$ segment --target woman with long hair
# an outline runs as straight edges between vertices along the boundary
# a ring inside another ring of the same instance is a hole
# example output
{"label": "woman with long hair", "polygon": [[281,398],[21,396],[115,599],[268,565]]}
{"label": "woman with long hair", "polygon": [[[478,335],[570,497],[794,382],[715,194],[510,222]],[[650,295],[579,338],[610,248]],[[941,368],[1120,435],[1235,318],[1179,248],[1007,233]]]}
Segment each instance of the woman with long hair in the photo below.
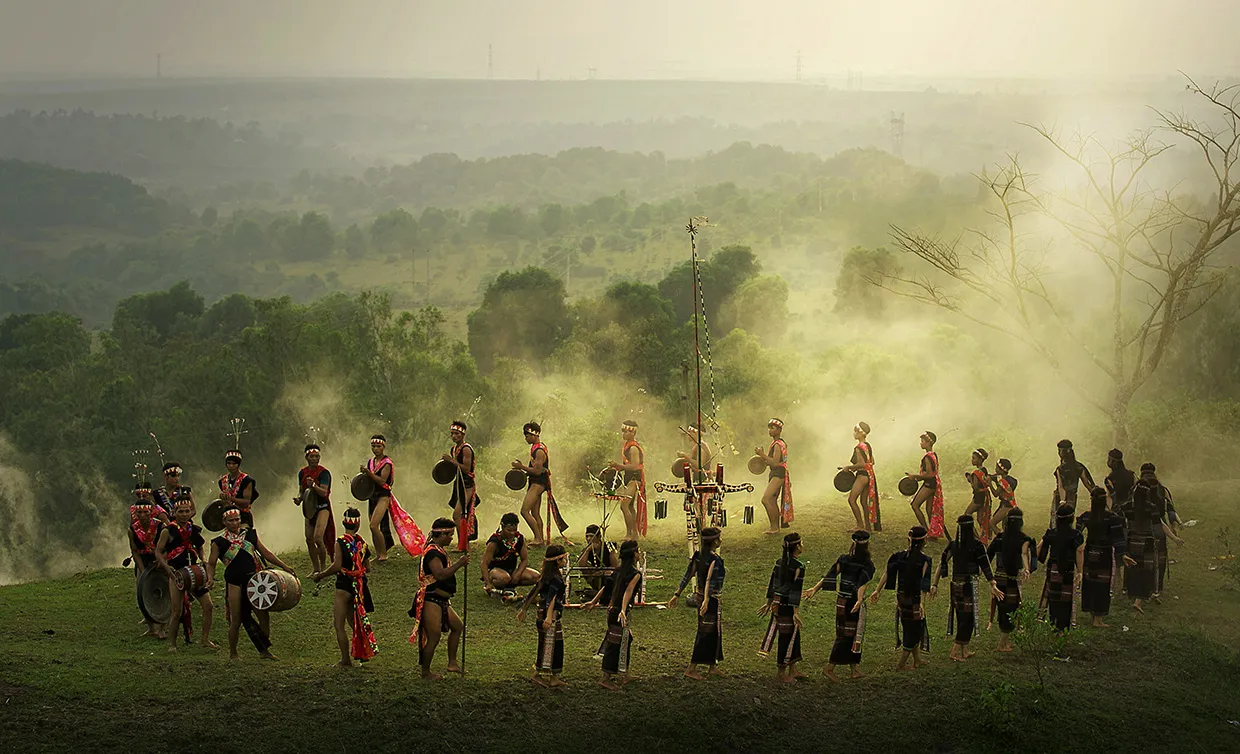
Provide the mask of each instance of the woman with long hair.
{"label": "woman with long hair", "polygon": [[1076,529],[1085,534],[1085,543],[1081,592],[1081,610],[1092,615],[1092,627],[1108,627],[1104,620],[1109,612],[1114,577],[1121,561],[1127,566],[1136,566],[1136,561],[1126,555],[1126,545],[1123,519],[1116,513],[1108,509],[1108,491],[1100,487],[1091,489],[1091,508],[1077,518]]}
{"label": "woman with long hair", "polygon": [[523,623],[528,606],[537,598],[538,602],[537,616],[538,643],[533,680],[538,685],[549,687],[562,687],[568,685],[560,677],[563,671],[564,645],[561,618],[567,599],[567,588],[564,577],[568,564],[568,555],[563,545],[551,544],[546,549],[539,581],[526,597],[516,617],[518,623]]}
{"label": "woman with long hair", "polygon": [[1012,616],[1022,605],[1022,586],[1037,567],[1036,542],[1023,531],[1023,514],[1019,508],[1014,508],[1004,520],[1004,530],[995,536],[987,550],[987,555],[994,563],[995,586],[998,593],[992,595],[991,608],[991,622],[997,611],[999,620],[1000,634],[997,650],[1001,652],[1012,652],[1014,647],[1009,636],[1015,628]]}
{"label": "woman with long hair", "polygon": [[936,596],[939,578],[948,574],[948,563],[951,562],[950,602],[947,631],[948,635],[952,635],[954,625],[954,643],[949,655],[950,659],[963,662],[976,653],[968,651],[968,644],[978,631],[977,614],[981,605],[979,571],[985,576],[992,597],[999,595],[986,553],[985,547],[979,539],[974,529],[974,518],[966,513],[958,518],[957,538],[949,542],[942,555],[940,568],[929,593],[932,598]]}
{"label": "woman with long hair", "polygon": [[866,587],[875,573],[875,567],[869,552],[870,536],[868,532],[859,531],[852,534],[852,542],[849,552],[841,555],[819,582],[804,594],[805,599],[809,599],[822,589],[837,592],[836,607],[836,637],[823,675],[834,681],[840,680],[834,673],[836,665],[851,666],[851,678],[862,677],[859,667],[862,657],[862,644],[865,627],[865,611],[864,604]]}
{"label": "woman with long hair", "polygon": [[1082,578],[1084,558],[1084,538],[1074,526],[1074,506],[1064,503],[1057,508],[1054,527],[1047,530],[1041,542],[1038,553],[1039,560],[1047,564],[1047,571],[1041,603],[1047,607],[1050,621],[1055,628],[1060,631],[1070,629],[1075,621],[1075,591],[1079,586]]}
{"label": "woman with long hair", "polygon": [[[614,691],[629,682],[629,666],[632,638],[629,626],[629,610],[640,593],[642,575],[638,569],[639,546],[637,540],[626,540],[620,547],[620,566],[615,579],[608,608],[606,634],[597,654],[602,660],[602,677],[599,684],[606,689]],[[601,592],[586,606],[591,608],[597,605]]]}
{"label": "woman with long hair", "polygon": [[768,656],[773,646],[777,649],[777,680],[786,683],[792,683],[806,675],[797,672],[796,665],[801,659],[800,635],[803,625],[798,611],[803,591],[804,567],[797,556],[803,551],[801,536],[796,533],[789,533],[784,537],[782,554],[773,569],[768,586],[766,603],[759,612],[760,616],[771,615],[767,631],[759,651],[760,656]]}
{"label": "woman with long hair", "polygon": [[667,605],[672,608],[692,577],[696,577],[696,587],[695,598],[691,604],[697,604],[698,619],[697,630],[689,665],[685,672],[686,676],[695,680],[703,680],[698,666],[707,666],[709,675],[722,675],[716,668],[723,659],[721,636],[721,622],[720,597],[726,574],[726,570],[723,559],[717,552],[720,542],[720,528],[708,527],[700,532],[701,547],[691,558],[685,573],[677,590]]}
{"label": "woman with long hair", "polygon": [[914,670],[929,663],[920,656],[923,651],[929,651],[930,645],[922,594],[929,593],[933,560],[923,552],[927,531],[924,527],[914,526],[908,531],[908,549],[890,555],[885,571],[871,596],[871,604],[877,604],[882,588],[897,591],[896,622],[896,645],[902,648],[903,652],[896,670],[907,670],[907,662],[912,657]]}

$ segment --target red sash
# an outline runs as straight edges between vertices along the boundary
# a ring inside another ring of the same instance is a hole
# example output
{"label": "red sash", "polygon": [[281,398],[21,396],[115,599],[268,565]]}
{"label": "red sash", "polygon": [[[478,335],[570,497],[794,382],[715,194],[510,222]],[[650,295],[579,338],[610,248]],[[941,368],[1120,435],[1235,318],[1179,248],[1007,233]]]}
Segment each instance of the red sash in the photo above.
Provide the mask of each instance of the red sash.
{"label": "red sash", "polygon": [[[477,498],[476,485],[465,487],[466,498],[462,518],[458,526],[458,551],[466,551],[468,540],[476,533],[476,518],[475,513]],[[476,452],[469,443],[463,442],[460,448],[456,449],[453,454],[457,464],[463,463],[464,451],[468,447],[470,451],[470,464],[468,470],[458,472],[470,479],[475,481]]]}
{"label": "red sash", "polygon": [[553,519],[561,535],[567,530],[568,526],[559,509],[552,491],[551,476],[549,465],[549,451],[546,445],[540,442],[531,446],[530,457],[530,465],[532,466],[538,450],[543,450],[547,458],[547,463],[543,470],[546,475],[547,485],[546,490],[548,514],[546,525],[546,541],[551,539],[551,526]]}
{"label": "red sash", "polygon": [[794,519],[791,481],[787,463],[788,451],[786,444],[782,439],[775,439],[768,450],[767,455],[772,457],[777,446],[781,449],[781,462],[777,465],[784,470],[784,481],[781,492],[781,503],[780,507],[781,521],[785,524],[790,524]]}
{"label": "red sash", "polygon": [[392,491],[392,486],[394,482],[394,464],[390,458],[385,456],[377,462],[373,457],[367,461],[367,468],[377,476],[379,471],[385,466],[392,466],[388,483],[379,485],[387,494],[389,498],[389,512],[391,520],[403,547],[412,556],[417,556],[423,553],[426,547],[426,538],[410,514],[405,511]]}
{"label": "red sash", "polygon": [[137,520],[133,520],[131,524],[131,528],[137,541],[141,546],[139,549],[139,554],[154,554],[159,525],[158,520],[152,517],[148,528],[143,529]]}
{"label": "red sash", "polygon": [[352,579],[354,584],[353,609],[353,632],[351,646],[351,657],[364,661],[374,657],[377,651],[377,641],[365,607],[364,579],[366,574],[365,562],[368,549],[362,537],[347,532],[339,540],[343,549],[349,553],[353,569],[341,569],[342,574]]}
{"label": "red sash", "polygon": [[867,498],[866,502],[869,520],[874,531],[881,531],[881,514],[877,489],[877,484],[871,447],[864,441],[858,443],[856,447],[860,453],[863,466],[869,476],[869,483],[867,487]]}
{"label": "red sash", "polygon": [[[332,544],[336,539],[336,531],[330,503],[330,489],[327,498],[329,504],[328,511],[328,521],[324,531],[323,542],[326,552],[332,552]],[[303,490],[307,487],[306,480],[311,480],[318,486],[321,473],[327,469],[320,464],[312,470],[309,466],[299,469],[299,482]]]}
{"label": "red sash", "polygon": [[429,585],[435,582],[434,576],[426,572],[424,565],[426,558],[431,554],[436,552],[442,555],[446,565],[450,562],[445,551],[438,545],[431,543],[426,546],[418,571],[419,577],[419,588],[416,594],[413,608],[414,618],[413,628],[408,642],[416,645],[421,649],[425,642],[425,637],[420,636],[420,627],[425,600],[425,596]]}
{"label": "red sash", "polygon": [[636,498],[637,516],[637,529],[642,536],[646,536],[648,529],[648,517],[647,504],[646,481],[644,471],[644,451],[639,443],[635,440],[625,442],[622,448],[621,463],[625,464],[629,463],[627,453],[630,448],[637,448],[640,454],[641,460],[639,467],[639,485]]}
{"label": "red sash", "polygon": [[[240,472],[235,482],[229,482],[227,474],[221,476],[218,483],[220,490],[234,497],[238,497],[242,484],[249,476],[243,472]],[[240,510],[249,510],[251,505],[252,501],[239,500],[236,504]]]}
{"label": "red sash", "polygon": [[935,480],[934,494],[932,499],[928,531],[928,536],[938,538],[944,536],[944,497],[937,456],[932,450],[924,455],[932,460]]}
{"label": "red sash", "polygon": [[991,490],[985,478],[986,476],[982,469],[978,468],[969,473],[976,479],[979,488],[984,494],[984,500],[981,509],[978,513],[978,521],[980,530],[978,538],[985,544],[989,543],[990,536],[991,510]]}

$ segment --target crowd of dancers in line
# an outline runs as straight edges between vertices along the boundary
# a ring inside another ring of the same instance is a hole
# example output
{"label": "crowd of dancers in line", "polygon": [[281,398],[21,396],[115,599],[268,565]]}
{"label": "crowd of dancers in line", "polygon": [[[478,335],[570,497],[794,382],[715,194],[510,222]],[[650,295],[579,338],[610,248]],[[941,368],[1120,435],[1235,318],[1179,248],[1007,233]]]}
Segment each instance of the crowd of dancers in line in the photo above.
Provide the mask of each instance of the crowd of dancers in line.
{"label": "crowd of dancers in line", "polygon": [[[936,597],[940,578],[950,578],[948,632],[953,638],[950,659],[967,662],[985,604],[999,620],[998,651],[1012,651],[1013,617],[1024,601],[1024,586],[1041,563],[1046,573],[1038,603],[1058,631],[1075,626],[1078,607],[1102,627],[1122,568],[1122,586],[1137,611],[1161,593],[1167,574],[1167,539],[1179,541],[1173,498],[1147,462],[1137,474],[1126,468],[1120,450],[1110,450],[1105,486],[1097,486],[1067,440],[1060,442],[1051,524],[1038,542],[1026,534],[1009,462],[1000,458],[995,475],[985,471],[986,450],[974,450],[970,505],[957,520],[954,538],[942,529],[942,486],[932,431],[920,436],[925,455],[918,472],[905,475],[917,485],[910,502],[920,522],[908,532],[907,548],[891,555],[879,576],[870,553],[870,530],[881,531],[869,427],[861,422],[853,428],[858,443],[847,471],[855,474],[847,498],[858,520],[849,549],[807,590],[800,535],[788,532],[771,574],[762,614],[770,616],[759,654],[775,657],[778,678],[785,683],[801,678],[801,602],[824,590],[836,592],[836,638],[824,673],[833,680],[839,665],[858,677],[867,610],[885,590],[895,592],[895,620],[900,670],[922,666],[929,646],[924,597]],[[538,513],[543,494],[562,535],[566,529],[551,496],[550,463],[536,422],[522,428],[531,449],[529,461],[511,464],[528,478],[521,512],[535,539],[527,544],[517,513],[506,513],[483,550],[481,580],[487,593],[530,587],[516,615],[519,621],[536,605],[537,643],[534,680],[541,685],[560,686],[564,663],[563,612],[605,606],[608,626],[598,651],[604,688],[616,689],[629,679],[632,608],[647,603],[638,537],[646,532],[644,455],[636,439],[637,424],[623,424],[621,460],[609,466],[622,476],[619,482],[627,536],[618,547],[606,541],[604,529],[587,527],[585,547],[573,564],[564,545],[550,543]],[[268,612],[252,609],[243,592],[253,575],[270,566],[296,573],[260,541],[251,508],[259,496],[253,479],[240,471],[241,452],[233,449],[225,455],[227,473],[218,479],[223,531],[208,544],[197,523],[192,489],[181,485],[179,464],[165,464],[163,486],[137,485],[128,534],[136,575],[155,567],[171,575],[186,567],[205,562],[205,582],[172,582],[172,618],[166,626],[147,620],[147,634],[165,639],[175,652],[179,631],[192,640],[191,601],[201,604],[203,645],[211,648],[212,592],[219,564],[224,563],[230,656],[237,659],[239,634],[243,628],[262,657],[272,659]],[[395,471],[382,434],[371,438],[372,457],[358,471],[374,485],[367,505],[377,561],[393,546],[389,518],[408,552],[421,556],[418,587],[409,613],[424,678],[440,678],[430,669],[439,643],[447,635],[448,672],[460,672],[456,655],[465,624],[451,603],[458,590],[457,575],[470,561],[469,542],[477,538],[475,459],[464,422],[452,423],[453,448],[441,458],[456,469],[450,503],[454,516],[438,518],[425,536],[391,494]],[[305,447],[306,466],[298,472],[305,526],[313,582],[334,578],[333,619],[342,667],[374,657],[378,645],[369,617],[374,608],[369,587],[371,547],[362,536],[363,512],[351,506],[342,517],[343,534],[336,536],[330,501],[332,474],[320,465],[321,449],[314,442]],[[716,674],[723,659],[721,599],[726,577],[719,526],[701,526],[697,545],[669,607],[692,585],[689,601],[699,614],[687,677]],[[781,421],[773,418],[767,428],[773,440],[768,450],[754,449],[771,475],[762,499],[775,533],[791,524],[791,485]],[[691,448],[677,455],[697,476],[710,469],[701,433],[690,427]],[[582,603],[569,602],[569,571],[579,572],[590,586]],[[937,566],[925,548],[941,537],[947,539]],[[1077,495],[1082,486],[1089,491],[1089,509],[1077,515]],[[530,568],[530,548],[545,548],[540,568]],[[1001,502],[995,516],[989,508],[992,491]],[[455,535],[458,557],[449,557]],[[929,522],[920,510],[929,502]]]}

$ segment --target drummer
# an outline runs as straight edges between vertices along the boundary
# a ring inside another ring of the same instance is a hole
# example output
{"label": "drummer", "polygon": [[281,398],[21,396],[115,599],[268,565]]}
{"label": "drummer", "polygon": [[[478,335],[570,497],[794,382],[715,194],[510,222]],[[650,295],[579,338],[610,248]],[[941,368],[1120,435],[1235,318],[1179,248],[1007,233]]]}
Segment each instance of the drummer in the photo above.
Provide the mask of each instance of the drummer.
{"label": "drummer", "polygon": [[639,535],[646,535],[648,528],[646,490],[644,467],[644,450],[636,440],[638,426],[635,420],[623,420],[621,428],[623,442],[620,462],[609,463],[609,468],[622,473],[623,488],[616,493],[623,498],[620,505],[626,528],[626,539],[637,539]]}
{"label": "drummer", "polygon": [[386,437],[381,434],[373,434],[370,443],[372,456],[360,469],[360,473],[369,477],[376,487],[368,499],[368,513],[370,517],[370,526],[377,553],[377,561],[384,563],[387,559],[387,553],[394,543],[390,525],[389,507],[391,500],[391,490],[394,483],[394,463],[386,453]]}
{"label": "drummer", "polygon": [[499,529],[488,539],[482,558],[482,578],[488,595],[495,590],[510,591],[522,586],[529,586],[538,582],[540,575],[538,571],[527,567],[528,561],[528,547],[524,537],[519,530],[520,521],[516,513],[508,512],[502,516]]}
{"label": "drummer", "polygon": [[[131,508],[131,519],[127,534],[136,580],[140,581],[143,574],[147,569],[158,565],[154,551],[164,525],[153,514],[154,506],[149,496],[150,490],[149,485],[141,482],[135,489],[136,499]],[[146,632],[142,635],[162,639],[166,638],[162,624],[146,619]]]}
{"label": "drummer", "polygon": [[240,470],[242,455],[238,449],[226,451],[224,463],[228,472],[219,478],[218,485],[220,492],[220,499],[225,506],[233,504],[240,510],[243,525],[253,528],[254,522],[251,507],[259,496],[254,479]]}
{"label": "drummer", "polygon": [[198,601],[202,610],[202,646],[212,649],[219,649],[209,638],[213,614],[213,604],[209,590],[204,586],[187,595],[176,583],[175,571],[203,561],[202,548],[205,543],[201,528],[192,522],[193,504],[190,499],[180,499],[175,503],[173,523],[163,528],[157,541],[155,554],[157,562],[168,573],[171,601],[171,620],[167,636],[169,641],[168,652],[176,652],[177,628],[183,625],[187,646],[192,639],[192,615],[189,602],[191,598]]}
{"label": "drummer", "polygon": [[467,550],[467,542],[478,539],[476,521],[474,513],[478,500],[475,481],[475,453],[473,447],[466,440],[467,424],[457,419],[450,426],[450,435],[454,445],[451,451],[442,455],[442,460],[452,464],[456,470],[449,506],[453,509],[453,519],[458,528],[458,543],[457,552]]}
{"label": "drummer", "polygon": [[257,611],[257,621],[245,591],[251,577],[265,567],[264,560],[294,575],[294,570],[282,561],[261,542],[255,529],[242,527],[241,511],[235,506],[228,506],[223,513],[224,532],[213,539],[207,570],[206,588],[210,590],[214,584],[217,562],[222,560],[225,566],[226,595],[228,610],[228,635],[230,660],[239,660],[238,647],[239,629],[242,625],[262,658],[272,660],[278,659],[270,652],[269,611]]}
{"label": "drummer", "polygon": [[578,568],[591,587],[586,599],[591,599],[600,590],[604,590],[601,602],[610,602],[610,588],[613,580],[612,575],[620,563],[616,544],[606,541],[603,531],[596,523],[586,527],[586,546],[576,562]]}
{"label": "drummer", "polygon": [[321,447],[315,443],[305,445],[304,455],[307,465],[298,471],[298,487],[303,493],[309,489],[312,493],[309,501],[301,503],[301,498],[296,499],[301,505],[313,506],[313,513],[303,510],[305,519],[304,534],[313,571],[325,570],[329,560],[327,542],[334,542],[335,534],[330,499],[332,480],[331,472],[321,465]]}
{"label": "drummer", "polygon": [[770,528],[764,533],[769,534],[778,534],[781,528],[789,528],[792,518],[791,484],[787,467],[788,454],[787,445],[781,438],[783,423],[779,418],[772,418],[768,424],[768,434],[773,440],[765,453],[760,447],[754,447],[754,452],[769,469],[768,484],[763,494],[761,501],[768,516]]}

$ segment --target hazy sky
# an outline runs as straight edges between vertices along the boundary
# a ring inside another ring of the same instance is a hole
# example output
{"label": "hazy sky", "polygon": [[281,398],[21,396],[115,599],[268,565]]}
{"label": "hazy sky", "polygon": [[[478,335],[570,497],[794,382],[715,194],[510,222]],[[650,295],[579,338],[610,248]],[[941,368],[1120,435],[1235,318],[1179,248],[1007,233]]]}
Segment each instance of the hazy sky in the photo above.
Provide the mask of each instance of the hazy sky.
{"label": "hazy sky", "polygon": [[0,76],[45,75],[151,76],[157,51],[162,52],[165,76],[328,76],[337,75],[486,77],[488,44],[493,45],[495,78],[584,78],[593,66],[600,78],[697,77],[791,79],[799,48],[806,76],[841,75],[850,67],[868,74],[1085,77],[1119,75],[1173,75],[1178,68],[1199,76],[1240,73],[1235,31],[1240,27],[1240,0],[539,0],[0,0]]}

